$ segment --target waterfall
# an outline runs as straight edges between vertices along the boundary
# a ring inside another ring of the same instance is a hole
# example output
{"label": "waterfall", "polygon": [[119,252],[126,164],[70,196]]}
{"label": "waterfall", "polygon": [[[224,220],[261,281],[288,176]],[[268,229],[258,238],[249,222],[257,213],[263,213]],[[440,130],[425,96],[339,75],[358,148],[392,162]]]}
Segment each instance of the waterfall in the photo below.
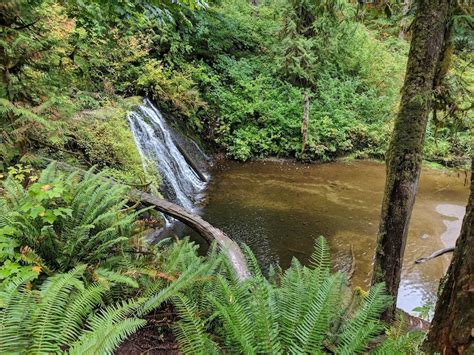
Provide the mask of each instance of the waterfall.
{"label": "waterfall", "polygon": [[194,208],[196,197],[206,186],[206,182],[201,179],[199,175],[206,177],[208,176],[202,172],[198,174],[188,162],[182,151],[178,145],[177,140],[173,138],[177,133],[169,126],[158,109],[154,106],[150,100],[144,99],[143,104],[133,111],[129,112],[128,118],[135,142],[141,157],[145,171],[152,163],[157,168],[162,178],[162,193],[168,199],[188,209],[193,210]]}

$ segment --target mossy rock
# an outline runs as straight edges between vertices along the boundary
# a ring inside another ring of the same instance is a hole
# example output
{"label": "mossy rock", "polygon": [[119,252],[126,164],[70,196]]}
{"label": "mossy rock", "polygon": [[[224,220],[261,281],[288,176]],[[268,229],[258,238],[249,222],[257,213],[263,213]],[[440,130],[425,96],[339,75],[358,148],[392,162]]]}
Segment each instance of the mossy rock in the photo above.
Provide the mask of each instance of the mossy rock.
{"label": "mossy rock", "polygon": [[148,173],[144,171],[141,158],[136,146],[127,118],[127,113],[142,102],[140,97],[132,97],[115,101],[106,106],[99,109],[80,112],[68,124],[70,140],[65,143],[73,149],[80,151],[89,165],[96,165],[99,169],[104,170],[111,176],[119,180],[132,184],[148,184],[158,188],[161,180],[157,171]]}

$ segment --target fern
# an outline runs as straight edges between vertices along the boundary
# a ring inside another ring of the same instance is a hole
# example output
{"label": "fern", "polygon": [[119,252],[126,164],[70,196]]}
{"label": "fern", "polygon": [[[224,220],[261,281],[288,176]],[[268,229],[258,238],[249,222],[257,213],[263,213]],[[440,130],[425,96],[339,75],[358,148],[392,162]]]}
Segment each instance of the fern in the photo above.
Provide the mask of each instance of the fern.
{"label": "fern", "polygon": [[[0,220],[1,224],[13,226],[17,229],[17,236],[22,245],[30,247],[53,269],[66,272],[80,263],[97,264],[109,259],[111,254],[117,255],[130,248],[129,242],[134,233],[134,223],[140,211],[123,210],[128,200],[125,197],[126,188],[106,181],[89,171],[80,179],[76,172],[65,176],[57,171],[54,163],[43,170],[37,182],[26,189],[12,179],[8,179],[3,183],[6,193],[1,208],[6,213]],[[31,208],[41,209],[47,214],[54,216],[52,220],[46,220],[35,214],[31,215],[24,212]],[[49,189],[56,189],[57,193],[51,196],[47,194]]]}
{"label": "fern", "polygon": [[[128,317],[142,305],[143,300],[133,300],[112,306],[107,307],[95,314],[95,309],[102,301],[103,297],[107,290],[103,285],[92,285],[85,287],[81,278],[85,269],[84,264],[65,274],[57,274],[48,278],[43,282],[38,290],[31,290],[25,287],[23,283],[10,283],[0,294],[0,298],[3,302],[0,311],[0,353],[24,352],[31,353],[60,353],[65,348],[71,346],[71,351],[82,351],[87,348],[100,353],[112,353],[122,340],[145,324],[143,320]],[[86,329],[85,323],[89,319]]]}
{"label": "fern", "polygon": [[350,354],[360,352],[364,349],[371,337],[379,333],[383,329],[383,325],[378,319],[378,317],[383,310],[388,307],[391,301],[390,297],[385,295],[385,289],[383,284],[377,284],[372,287],[361,306],[353,318],[348,321],[343,328],[338,341],[340,352],[342,354]]}
{"label": "fern", "polygon": [[141,305],[144,300],[129,300],[106,308],[102,310],[97,314],[92,317],[88,323],[89,330],[85,331],[79,339],[71,345],[70,354],[112,354],[113,352],[124,339],[135,332],[146,324],[146,321],[135,318],[129,318]]}
{"label": "fern", "polygon": [[181,319],[175,324],[173,328],[176,334],[176,337],[182,351],[185,353],[218,354],[217,346],[209,337],[209,336],[206,332],[206,326],[204,321],[199,317],[196,304],[184,295],[178,293],[172,300],[176,307],[176,308],[180,315]]}
{"label": "fern", "polygon": [[[316,243],[310,266],[306,267],[295,259],[288,270],[281,274],[274,276],[275,282],[269,282],[263,276],[254,257],[249,249],[244,247],[247,258],[255,274],[243,283],[238,280],[225,260],[215,279],[199,287],[194,282],[181,289],[179,296],[169,297],[175,304],[181,319],[174,328],[183,352],[201,353],[206,352],[211,333],[216,334],[219,346],[224,352],[241,353],[270,353],[274,354],[293,353],[324,353],[329,351],[335,353],[350,354],[363,352],[369,341],[383,329],[383,324],[377,319],[391,298],[384,294],[383,286],[378,285],[373,287],[361,303],[351,301],[346,296],[350,293],[345,283],[343,274],[330,272],[329,250],[324,239],[320,237]],[[210,258],[216,257],[211,253]]]}
{"label": "fern", "polygon": [[9,353],[18,351],[20,349],[24,349],[28,347],[30,342],[30,338],[27,332],[21,330],[31,328],[31,321],[28,315],[30,312],[34,301],[33,294],[30,290],[25,289],[23,285],[13,286],[0,293],[0,298],[2,301],[2,306],[0,309],[0,353]]}
{"label": "fern", "polygon": [[119,346],[121,342],[146,324],[146,321],[139,319],[132,319],[125,319],[119,322],[108,324],[108,327],[103,329],[96,329],[94,332],[88,333],[81,338],[78,343],[73,344],[69,352],[71,354],[75,354],[79,355],[86,354],[113,354],[115,349]]}
{"label": "fern", "polygon": [[60,321],[64,315],[64,311],[67,305],[68,297],[74,289],[83,290],[84,286],[78,278],[85,271],[85,265],[76,268],[66,274],[60,274],[50,277],[43,283],[40,293],[40,299],[36,306],[32,315],[31,314],[32,326],[31,330],[32,340],[31,351],[36,353],[45,352],[55,352],[59,351],[59,345],[56,341],[57,335],[61,332]]}
{"label": "fern", "polygon": [[264,278],[263,274],[257,260],[255,256],[249,247],[245,244],[243,244],[242,247],[247,263],[249,270],[255,277]]}
{"label": "fern", "polygon": [[107,290],[103,285],[91,285],[83,291],[72,297],[65,309],[63,318],[60,327],[61,330],[58,339],[59,343],[64,344],[69,344],[73,342],[81,331],[81,326],[85,321],[87,316],[89,316],[97,305],[99,305],[103,297]]}
{"label": "fern", "polygon": [[247,308],[249,304],[249,291],[245,285],[234,285],[230,284],[222,277],[218,277],[216,286],[216,295],[211,295],[210,299],[223,323],[226,337],[226,346],[230,349],[240,349],[244,352],[250,354],[255,353],[256,345],[252,324],[252,320],[249,316]]}
{"label": "fern", "polygon": [[324,237],[320,236],[316,241],[315,245],[314,250],[310,258],[310,266],[315,269],[320,269],[324,271],[328,272],[330,268],[330,255],[329,248],[326,241]]}
{"label": "fern", "polygon": [[337,307],[339,303],[338,295],[340,286],[342,282],[340,275],[334,275],[327,278],[321,285],[318,291],[314,296],[307,312],[301,322],[297,327],[294,335],[297,341],[294,341],[290,348],[290,352],[307,352],[312,349],[321,351],[323,347],[323,341],[326,337],[332,321],[337,313]]}
{"label": "fern", "polygon": [[138,288],[139,286],[138,282],[131,277],[128,276],[123,273],[111,271],[105,268],[97,268],[94,272],[95,276],[98,280],[100,282],[115,284],[120,284],[128,286],[132,288]]}

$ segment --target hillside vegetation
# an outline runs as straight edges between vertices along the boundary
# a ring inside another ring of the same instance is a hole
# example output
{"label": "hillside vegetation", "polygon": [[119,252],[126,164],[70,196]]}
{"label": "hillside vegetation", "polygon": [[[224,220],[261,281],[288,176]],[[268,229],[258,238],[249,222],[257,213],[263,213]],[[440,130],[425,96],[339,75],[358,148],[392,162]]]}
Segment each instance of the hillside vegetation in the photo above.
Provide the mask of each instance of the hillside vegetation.
{"label": "hillside vegetation", "polygon": [[[63,158],[112,169],[133,170],[135,178],[140,175],[138,159],[131,154],[133,143],[127,129],[123,99],[128,96],[147,95],[175,120],[186,125],[231,158],[245,160],[257,157],[295,157],[307,160],[326,160],[344,156],[383,158],[397,107],[405,67],[408,44],[394,35],[400,14],[387,19],[383,13],[363,12],[343,1],[335,2],[331,11],[322,12],[315,22],[316,35],[309,40],[297,32],[297,15],[285,0],[267,0],[254,7],[247,1],[212,1],[205,5],[189,7],[186,2],[153,7],[153,3],[141,2],[112,5],[99,1],[70,1],[48,0],[22,2],[11,0],[2,5],[2,79],[0,89],[3,135],[0,149],[4,168],[21,160],[27,162],[38,149],[47,149],[46,155],[59,154]],[[428,130],[426,142],[426,160],[451,160],[466,156],[470,148],[469,128],[473,117],[469,110],[473,73],[468,67],[469,55],[458,49],[454,58],[454,66],[446,80],[444,103]],[[304,88],[309,88],[309,121],[307,145],[302,149],[301,125]],[[113,139],[117,134],[121,137],[119,145]],[[98,110],[98,114],[86,115],[93,110]]]}

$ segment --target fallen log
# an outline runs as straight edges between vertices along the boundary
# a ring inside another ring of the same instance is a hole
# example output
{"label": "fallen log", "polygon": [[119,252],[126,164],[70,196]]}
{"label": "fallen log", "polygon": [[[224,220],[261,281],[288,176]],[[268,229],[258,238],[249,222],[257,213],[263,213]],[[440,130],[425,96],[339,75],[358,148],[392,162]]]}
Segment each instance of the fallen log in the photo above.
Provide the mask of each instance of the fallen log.
{"label": "fallen log", "polygon": [[453,247],[448,247],[439,250],[433,253],[429,256],[420,258],[414,261],[417,264],[423,263],[427,261],[435,258],[449,252],[453,252],[455,248]]}
{"label": "fallen log", "polygon": [[[199,216],[184,208],[176,204],[137,189],[128,189],[130,197],[138,200],[145,205],[150,206],[157,210],[174,218],[184,223],[197,232],[209,243],[216,241],[222,252],[226,255],[240,280],[244,280],[250,276],[245,257],[238,244],[231,240],[224,232],[210,224]],[[76,168],[66,163],[61,162],[46,158],[41,158],[47,162],[52,162],[62,169],[72,171],[76,171],[82,174],[86,174],[83,169]],[[111,178],[107,178],[103,177],[104,180],[117,184],[122,184]]]}
{"label": "fallen log", "polygon": [[205,220],[182,207],[163,199],[157,197],[145,192],[135,189],[128,191],[132,197],[137,198],[145,205],[151,206],[157,210],[170,216],[186,224],[197,232],[210,243],[215,240],[221,249],[228,258],[233,266],[236,273],[241,281],[249,277],[249,272],[247,266],[245,257],[237,243],[233,241],[221,230],[213,226]]}

